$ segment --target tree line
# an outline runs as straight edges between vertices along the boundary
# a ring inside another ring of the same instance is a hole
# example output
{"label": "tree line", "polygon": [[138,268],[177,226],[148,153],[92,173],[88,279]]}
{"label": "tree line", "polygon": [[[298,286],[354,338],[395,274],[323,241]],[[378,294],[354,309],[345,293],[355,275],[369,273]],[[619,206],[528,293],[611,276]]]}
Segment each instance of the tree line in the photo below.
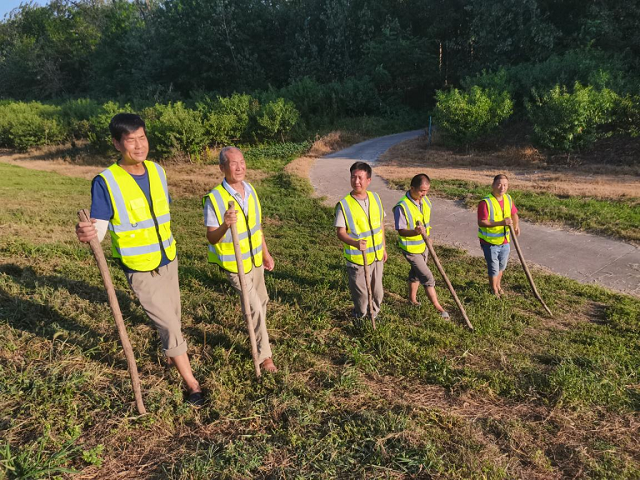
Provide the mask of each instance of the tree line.
{"label": "tree line", "polygon": [[[487,125],[497,124],[512,113],[533,118],[540,112],[534,106],[550,102],[578,92],[610,90],[621,99],[617,108],[633,122],[638,118],[638,96],[640,90],[640,0],[553,1],[549,0],[255,0],[55,0],[44,6],[23,4],[0,22],[0,99],[48,101],[86,97],[99,101],[144,102],[148,105],[184,103],[190,108],[231,97],[234,93],[249,94],[272,109],[288,110],[290,119],[311,122],[318,118],[331,120],[352,116],[407,116],[413,110],[424,110],[449,101],[454,103],[439,113],[462,111],[455,105],[478,101],[480,93],[499,101],[478,116],[494,114]],[[276,138],[285,128],[263,126]],[[457,138],[454,142],[465,143],[471,140]]]}
{"label": "tree line", "polygon": [[186,99],[198,92],[214,92],[220,95],[287,86],[307,77],[322,84],[353,78],[369,78],[384,101],[394,100],[412,105],[430,103],[436,90],[486,70],[540,62],[572,50],[591,52],[599,52],[625,66],[625,73],[637,73],[640,68],[640,2],[636,0],[581,1],[523,0],[242,0],[54,0],[42,8],[25,3],[0,22],[0,97],[19,99],[47,99],[68,95],[110,99],[120,96],[145,96],[160,100]]}

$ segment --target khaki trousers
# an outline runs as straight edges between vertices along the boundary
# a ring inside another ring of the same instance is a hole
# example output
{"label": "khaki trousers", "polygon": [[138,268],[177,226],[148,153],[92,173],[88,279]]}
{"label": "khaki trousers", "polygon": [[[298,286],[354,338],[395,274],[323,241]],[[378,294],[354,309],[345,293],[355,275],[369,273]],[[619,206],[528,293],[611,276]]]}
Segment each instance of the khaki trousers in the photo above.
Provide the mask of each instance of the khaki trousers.
{"label": "khaki trousers", "polygon": [[[354,306],[354,314],[358,317],[368,314],[368,296],[365,277],[364,266],[348,263],[347,268],[349,287]],[[374,318],[379,314],[384,292],[382,280],[384,261],[374,261],[369,267],[371,279],[373,314]]]}
{"label": "khaki trousers", "polygon": [[181,309],[180,292],[178,278],[178,262],[177,258],[168,264],[158,268],[157,272],[124,272],[132,289],[139,300],[142,307],[155,326],[159,334],[166,357],[178,357],[187,352],[187,344],[182,335],[181,328]]}
{"label": "khaki trousers", "polygon": [[[254,267],[249,273],[245,273],[245,283],[248,293],[252,320],[257,344],[259,364],[272,355],[266,324],[266,314],[267,304],[269,300],[264,280],[264,266]],[[225,272],[233,288],[242,295],[238,273]],[[245,314],[243,305],[243,314]]]}

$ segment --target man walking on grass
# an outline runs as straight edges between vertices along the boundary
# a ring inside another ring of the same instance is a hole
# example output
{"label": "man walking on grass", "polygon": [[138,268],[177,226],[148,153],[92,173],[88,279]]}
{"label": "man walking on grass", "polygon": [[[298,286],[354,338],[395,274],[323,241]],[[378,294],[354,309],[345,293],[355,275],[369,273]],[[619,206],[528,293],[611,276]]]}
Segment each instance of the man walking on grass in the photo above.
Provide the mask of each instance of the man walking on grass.
{"label": "man walking on grass", "polygon": [[383,287],[382,280],[384,263],[387,259],[384,225],[384,211],[380,198],[377,194],[366,190],[371,182],[372,169],[366,162],[355,162],[350,168],[350,180],[352,191],[336,205],[334,223],[338,239],[343,242],[343,256],[345,257],[350,291],[354,307],[353,313],[356,318],[364,317],[368,311],[368,295],[365,278],[364,263],[365,259],[370,268],[372,296],[372,314],[375,319],[378,315],[383,297]]}
{"label": "man walking on grass", "polygon": [[[261,225],[262,215],[260,202],[253,186],[245,181],[246,165],[242,152],[236,147],[226,147],[221,150],[219,157],[219,166],[224,175],[224,181],[203,198],[205,223],[209,245],[208,262],[216,264],[224,270],[228,279],[235,290],[242,294],[230,228],[236,223],[245,275],[245,284],[248,291],[252,321],[254,328],[258,353],[258,361],[262,370],[272,373],[277,372],[272,355],[266,323],[266,311],[269,298],[266,289],[264,278],[264,270],[273,271],[274,261],[268,250]],[[234,208],[228,208],[230,200],[234,202]]]}
{"label": "man walking on grass", "polygon": [[79,241],[87,243],[96,237],[102,242],[108,229],[112,240],[112,255],[119,260],[129,284],[160,335],[164,352],[171,364],[175,365],[187,387],[186,401],[195,406],[203,406],[204,398],[198,381],[194,378],[187,353],[187,344],[181,333],[181,312],[176,245],[170,229],[170,203],[165,170],[159,165],[146,159],[149,149],[144,122],[137,114],[122,113],[114,116],[109,125],[113,145],[120,153],[122,158],[94,178],[92,185],[91,222],[79,222],[75,229]]}
{"label": "man walking on grass", "polygon": [[422,234],[430,235],[430,220],[432,205],[427,195],[430,188],[430,178],[425,174],[420,174],[413,177],[410,185],[410,189],[394,208],[395,228],[399,235],[398,244],[411,267],[408,278],[409,301],[414,305],[420,305],[417,299],[417,295],[420,285],[423,285],[427,296],[442,318],[449,318],[449,314],[443,309],[438,300],[435,288],[435,281],[432,273],[427,265],[428,251]]}

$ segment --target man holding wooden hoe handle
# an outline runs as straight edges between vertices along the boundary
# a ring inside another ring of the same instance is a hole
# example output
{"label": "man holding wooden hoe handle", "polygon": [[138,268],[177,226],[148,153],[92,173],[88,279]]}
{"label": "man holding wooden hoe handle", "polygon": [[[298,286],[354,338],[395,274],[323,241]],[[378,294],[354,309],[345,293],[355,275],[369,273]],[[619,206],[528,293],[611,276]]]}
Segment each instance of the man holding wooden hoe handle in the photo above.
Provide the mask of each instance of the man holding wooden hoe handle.
{"label": "man holding wooden hoe handle", "polygon": [[[354,318],[361,318],[369,313],[375,329],[375,319],[379,313],[384,292],[382,280],[384,263],[387,259],[384,225],[384,210],[379,195],[367,190],[371,182],[372,168],[365,162],[355,162],[350,168],[350,180],[352,191],[336,205],[334,226],[338,237],[343,243],[343,254],[345,258],[350,291],[354,306]],[[371,290],[371,299],[369,302],[369,290]]]}
{"label": "man holding wooden hoe handle", "polygon": [[[272,271],[274,267],[274,261],[267,248],[261,225],[261,206],[256,192],[253,186],[245,181],[246,165],[242,152],[237,147],[226,147],[221,150],[219,157],[219,168],[224,174],[224,181],[203,198],[205,223],[207,230],[206,236],[209,243],[208,262],[217,264],[224,270],[232,286],[244,298],[247,294],[257,349],[257,358],[253,360],[264,372],[275,373],[277,369],[272,359],[272,355],[266,323],[267,304],[269,299],[264,280],[264,270]],[[243,270],[243,279],[239,275],[231,230],[232,226],[236,226]],[[243,301],[242,308],[246,316],[245,302]],[[228,208],[231,201],[235,208]]]}
{"label": "man holding wooden hoe handle", "polygon": [[492,193],[481,200],[478,206],[478,235],[487,265],[489,285],[492,293],[498,297],[504,294],[501,283],[502,277],[508,262],[510,250],[510,234],[512,230],[515,235],[520,235],[518,211],[512,198],[507,192],[509,185],[507,176],[502,173],[494,177],[492,184]]}
{"label": "man holding wooden hoe handle", "polygon": [[424,238],[430,236],[431,203],[427,195],[431,186],[430,178],[425,174],[417,174],[411,181],[409,190],[394,208],[395,227],[399,236],[398,244],[411,267],[408,278],[408,301],[414,305],[420,305],[417,299],[417,295],[420,285],[423,285],[427,296],[442,318],[448,319],[450,316],[439,303],[435,287],[435,279],[427,264],[428,252],[426,243]]}
{"label": "man holding wooden hoe handle", "polygon": [[94,178],[92,185],[91,219],[76,226],[77,237],[82,242],[88,243],[97,237],[101,242],[108,229],[112,240],[112,255],[119,260],[129,284],[160,335],[164,352],[171,364],[175,365],[187,387],[186,401],[195,406],[203,406],[204,398],[198,381],[194,378],[187,353],[187,344],[181,333],[181,311],[176,244],[170,229],[170,202],[165,171],[161,166],[146,159],[149,149],[144,122],[137,114],[121,113],[112,118],[109,127],[114,147],[121,153],[121,159]]}

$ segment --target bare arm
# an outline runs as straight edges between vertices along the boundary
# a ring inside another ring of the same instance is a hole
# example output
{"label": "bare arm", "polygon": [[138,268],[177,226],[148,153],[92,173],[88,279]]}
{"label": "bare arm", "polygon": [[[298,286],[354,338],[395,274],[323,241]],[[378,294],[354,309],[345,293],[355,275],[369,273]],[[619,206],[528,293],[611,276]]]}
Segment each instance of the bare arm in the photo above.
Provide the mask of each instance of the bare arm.
{"label": "bare arm", "polygon": [[516,236],[519,236],[520,234],[519,221],[519,217],[517,213],[514,213],[512,217],[513,223],[513,229]]}
{"label": "bare arm", "polygon": [[366,240],[362,239],[363,240],[354,240],[347,234],[346,227],[336,227],[336,231],[338,239],[347,244],[359,250],[364,251],[366,250]]}
{"label": "bare arm", "polygon": [[210,244],[214,245],[218,243],[225,235],[231,226],[237,222],[237,215],[235,209],[228,209],[225,213],[223,219],[223,224],[217,227],[207,227],[207,231],[206,235],[208,240]]}
{"label": "bare arm", "polygon": [[101,243],[107,232],[109,221],[92,218],[91,217],[90,222],[79,222],[76,226],[76,234],[79,241],[85,243],[89,243],[92,239],[97,237]]}
{"label": "bare arm", "polygon": [[416,226],[416,228],[414,229],[402,229],[398,230],[398,234],[404,237],[410,237],[420,235],[425,232],[425,227],[421,225],[420,226]]}
{"label": "bare arm", "polygon": [[263,260],[263,264],[266,270],[270,271],[274,270],[275,262],[273,258],[268,250],[263,230],[262,240]]}

